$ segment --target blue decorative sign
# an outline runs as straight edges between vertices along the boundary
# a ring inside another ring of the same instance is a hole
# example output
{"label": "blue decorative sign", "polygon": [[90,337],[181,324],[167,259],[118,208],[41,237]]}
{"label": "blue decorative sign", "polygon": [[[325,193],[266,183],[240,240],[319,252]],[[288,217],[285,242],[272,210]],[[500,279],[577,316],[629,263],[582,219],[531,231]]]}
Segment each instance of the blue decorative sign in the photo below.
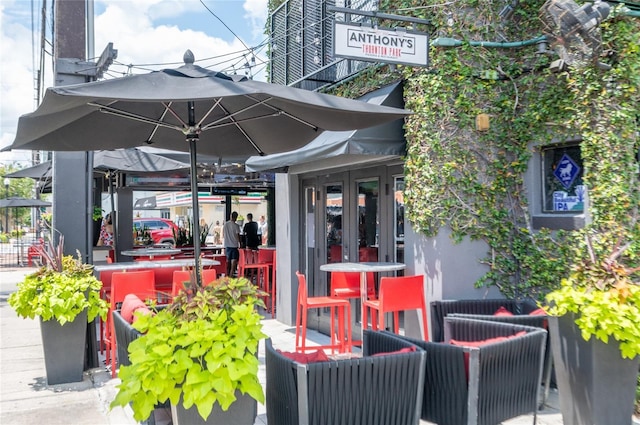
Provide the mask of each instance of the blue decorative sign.
{"label": "blue decorative sign", "polygon": [[553,173],[555,176],[561,183],[565,189],[569,189],[573,183],[580,171],[580,168],[572,158],[565,153],[560,160],[556,168]]}

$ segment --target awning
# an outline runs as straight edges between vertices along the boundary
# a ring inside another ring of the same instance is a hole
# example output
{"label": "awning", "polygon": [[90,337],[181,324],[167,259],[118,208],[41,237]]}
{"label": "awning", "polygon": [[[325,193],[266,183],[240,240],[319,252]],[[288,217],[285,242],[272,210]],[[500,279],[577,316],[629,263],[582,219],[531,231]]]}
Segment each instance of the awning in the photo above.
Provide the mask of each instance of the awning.
{"label": "awning", "polygon": [[[385,160],[402,156],[406,153],[406,144],[403,128],[403,120],[399,119],[393,122],[361,130],[345,131],[326,131],[306,145],[296,150],[282,153],[263,156],[253,156],[248,158],[245,165],[248,172],[256,172],[269,170],[292,173],[292,174],[368,162]],[[372,104],[404,108],[402,82],[397,82],[369,93],[359,99]]]}
{"label": "awning", "polygon": [[146,197],[140,198],[135,201],[133,209],[136,210],[140,210],[155,209],[157,208],[156,203],[156,199],[155,195],[150,197]]}

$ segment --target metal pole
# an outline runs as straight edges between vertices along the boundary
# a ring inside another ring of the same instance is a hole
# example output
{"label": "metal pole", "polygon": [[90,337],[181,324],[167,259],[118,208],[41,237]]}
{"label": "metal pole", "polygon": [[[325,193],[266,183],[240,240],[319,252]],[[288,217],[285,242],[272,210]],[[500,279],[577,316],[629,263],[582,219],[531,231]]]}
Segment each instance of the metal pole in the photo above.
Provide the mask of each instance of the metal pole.
{"label": "metal pole", "polygon": [[[8,206],[5,210],[5,227],[4,229],[7,234],[9,233],[8,219],[9,217],[9,209]],[[10,180],[7,178],[4,179],[4,184],[6,191],[6,197],[8,200],[9,196],[9,188]]]}
{"label": "metal pole", "polygon": [[[198,135],[195,130],[187,134],[186,138],[189,143],[190,161],[190,179],[192,202],[192,215],[193,223],[191,228],[192,234],[192,238],[194,249],[194,259],[196,282],[197,287],[202,287],[201,261],[199,210],[199,201],[198,197],[199,193],[197,179],[197,145]],[[188,101],[188,117],[190,129],[195,129],[195,106],[193,101]]]}

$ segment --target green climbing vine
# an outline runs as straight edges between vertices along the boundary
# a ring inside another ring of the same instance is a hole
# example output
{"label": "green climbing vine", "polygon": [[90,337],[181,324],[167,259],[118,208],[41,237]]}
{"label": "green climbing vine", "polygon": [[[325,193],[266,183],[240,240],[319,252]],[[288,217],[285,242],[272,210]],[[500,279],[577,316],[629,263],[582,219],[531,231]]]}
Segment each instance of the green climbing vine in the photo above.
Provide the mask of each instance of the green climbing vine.
{"label": "green climbing vine", "polygon": [[[599,60],[606,66],[551,72],[550,63],[559,57],[534,45],[505,48],[473,46],[469,42],[531,40],[544,34],[539,12],[544,0],[519,2],[511,17],[504,19],[499,15],[506,3],[487,0],[462,0],[454,4],[431,0],[387,0],[380,3],[380,11],[432,20],[431,25],[415,28],[429,33],[432,40],[450,38],[462,41],[460,47],[431,47],[429,68],[390,66],[371,67],[350,80],[331,89],[331,93],[353,98],[393,81],[404,79],[406,107],[415,113],[406,120],[405,129],[408,150],[405,162],[405,211],[415,230],[429,237],[448,227],[455,242],[468,239],[484,241],[488,247],[487,254],[482,260],[488,271],[475,285],[496,286],[505,296],[542,298],[549,290],[556,288],[575,259],[576,232],[533,228],[525,177],[533,155],[540,155],[540,149],[552,143],[580,139],[581,153],[585,171],[583,180],[589,191],[589,215],[595,227],[615,223],[628,226],[630,239],[640,240],[640,231],[634,219],[640,202],[637,153],[640,148],[638,129],[640,95],[640,19],[625,15],[618,8],[601,26],[603,49]],[[490,116],[490,128],[486,131],[476,131],[476,116],[482,113]],[[639,248],[636,243],[630,253],[631,262],[637,265]],[[282,1],[270,1],[270,11],[279,5]],[[380,27],[393,25],[380,21]]]}

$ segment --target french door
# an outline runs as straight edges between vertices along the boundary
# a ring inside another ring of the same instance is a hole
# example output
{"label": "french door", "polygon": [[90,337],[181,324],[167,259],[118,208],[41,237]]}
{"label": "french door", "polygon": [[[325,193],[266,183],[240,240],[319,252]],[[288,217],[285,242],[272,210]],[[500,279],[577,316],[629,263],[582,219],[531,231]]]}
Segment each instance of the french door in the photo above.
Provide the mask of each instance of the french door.
{"label": "french door", "polygon": [[[306,247],[301,252],[301,267],[307,276],[308,292],[310,296],[330,296],[330,274],[319,270],[320,265],[335,262],[403,261],[404,211],[402,204],[403,177],[401,167],[381,167],[306,177],[301,180],[301,221],[303,228],[301,246]],[[308,318],[308,327],[328,334],[329,328],[329,310],[312,310]],[[360,303],[352,300],[352,327],[355,335],[359,335],[361,314]]]}

